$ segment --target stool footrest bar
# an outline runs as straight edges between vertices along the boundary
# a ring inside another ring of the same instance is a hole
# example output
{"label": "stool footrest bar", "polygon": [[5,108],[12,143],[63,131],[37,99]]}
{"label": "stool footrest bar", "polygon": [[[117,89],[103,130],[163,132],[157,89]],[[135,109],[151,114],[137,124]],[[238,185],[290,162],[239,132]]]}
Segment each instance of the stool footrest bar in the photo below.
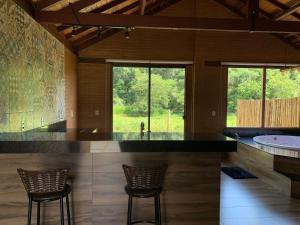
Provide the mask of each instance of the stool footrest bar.
{"label": "stool footrest bar", "polygon": [[131,224],[147,223],[150,224],[148,223],[152,224],[156,224],[156,222],[151,220],[135,220],[137,221],[132,221]]}

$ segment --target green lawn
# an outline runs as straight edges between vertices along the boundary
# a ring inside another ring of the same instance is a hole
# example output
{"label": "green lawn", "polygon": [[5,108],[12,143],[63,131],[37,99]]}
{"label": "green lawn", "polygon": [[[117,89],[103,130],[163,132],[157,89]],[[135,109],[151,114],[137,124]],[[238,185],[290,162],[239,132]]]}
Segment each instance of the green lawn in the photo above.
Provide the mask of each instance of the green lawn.
{"label": "green lawn", "polygon": [[[116,132],[140,132],[140,126],[141,122],[145,122],[145,132],[147,129],[148,118],[145,116],[134,116],[128,115],[119,108],[115,110],[114,109],[113,118],[113,131]],[[182,116],[177,114],[173,114],[171,113],[169,117],[167,112],[162,113],[157,115],[157,114],[151,117],[151,131],[154,132],[183,132],[184,130],[184,124]]]}
{"label": "green lawn", "polygon": [[226,126],[229,127],[236,127],[236,115],[234,114],[227,114],[227,121]]}

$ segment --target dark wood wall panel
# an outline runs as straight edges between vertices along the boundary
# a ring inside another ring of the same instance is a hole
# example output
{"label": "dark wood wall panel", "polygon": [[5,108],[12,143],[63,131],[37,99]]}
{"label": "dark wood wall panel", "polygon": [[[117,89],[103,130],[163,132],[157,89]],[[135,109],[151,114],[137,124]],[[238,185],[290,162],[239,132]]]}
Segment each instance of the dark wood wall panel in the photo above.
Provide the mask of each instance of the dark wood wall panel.
{"label": "dark wood wall panel", "polygon": [[76,128],[77,126],[77,56],[75,55],[69,50],[65,48],[65,109],[67,124],[67,128]]}
{"label": "dark wood wall panel", "polygon": [[111,98],[112,92],[112,80],[111,73],[112,69],[110,64],[83,63],[78,63],[78,77],[79,75],[78,84],[78,124],[80,128],[97,128],[101,132],[109,132],[111,129],[111,107],[112,102]]}

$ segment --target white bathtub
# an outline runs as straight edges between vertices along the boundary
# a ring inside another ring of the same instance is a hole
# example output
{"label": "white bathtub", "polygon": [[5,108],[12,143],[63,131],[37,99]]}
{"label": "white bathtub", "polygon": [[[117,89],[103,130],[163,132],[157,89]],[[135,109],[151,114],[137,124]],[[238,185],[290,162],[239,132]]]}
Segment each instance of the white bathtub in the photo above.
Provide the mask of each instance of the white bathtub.
{"label": "white bathtub", "polygon": [[257,136],[252,139],[257,143],[265,145],[279,148],[295,150],[299,150],[300,152],[300,136],[279,135],[278,135],[264,135],[260,136]]}

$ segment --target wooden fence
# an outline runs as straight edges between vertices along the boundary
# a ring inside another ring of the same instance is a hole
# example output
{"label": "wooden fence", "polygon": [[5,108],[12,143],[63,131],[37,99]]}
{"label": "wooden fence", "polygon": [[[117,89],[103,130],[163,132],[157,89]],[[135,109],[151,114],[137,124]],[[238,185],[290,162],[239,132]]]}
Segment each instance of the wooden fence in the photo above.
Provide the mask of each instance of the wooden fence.
{"label": "wooden fence", "polygon": [[[297,98],[281,99],[266,100],[265,105],[265,127],[300,127],[300,99],[298,96]],[[262,100],[241,100],[239,99],[237,103],[237,127],[261,127],[262,123],[261,120],[262,114],[261,116],[262,110]]]}

